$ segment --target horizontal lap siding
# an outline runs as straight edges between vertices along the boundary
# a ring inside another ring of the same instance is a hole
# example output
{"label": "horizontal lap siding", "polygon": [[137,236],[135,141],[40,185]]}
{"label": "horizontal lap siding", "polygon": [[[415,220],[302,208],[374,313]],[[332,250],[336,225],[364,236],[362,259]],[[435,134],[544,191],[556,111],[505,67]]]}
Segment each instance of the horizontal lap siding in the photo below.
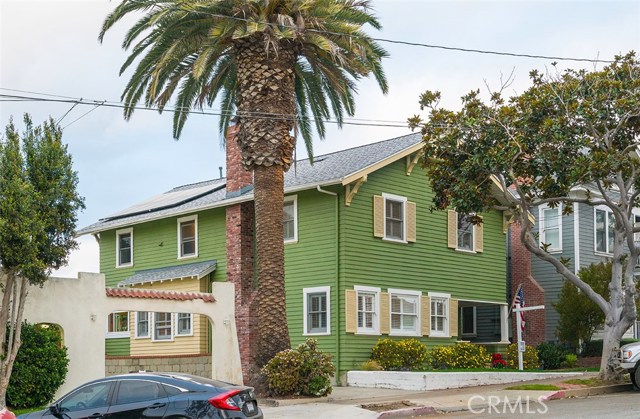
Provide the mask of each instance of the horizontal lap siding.
{"label": "horizontal lap siding", "polygon": [[150,222],[133,226],[133,240],[134,244],[133,259],[134,267],[122,268],[115,268],[116,242],[116,230],[111,230],[100,233],[100,271],[105,274],[107,286],[115,286],[121,281],[141,270],[152,269],[204,261],[213,259],[217,261],[217,267],[213,274],[214,281],[224,280],[226,273],[225,213],[225,209],[214,209],[188,215],[198,214],[198,257],[183,259],[177,259],[177,217]]}
{"label": "horizontal lap siding", "polygon": [[285,263],[287,315],[292,347],[296,346],[304,341],[307,336],[303,336],[303,288],[326,286],[330,286],[331,335],[325,336],[309,336],[318,340],[320,349],[336,356],[337,328],[337,254],[336,197],[313,190],[297,193],[298,217],[298,242],[285,244]]}
{"label": "horizontal lap siding", "polygon": [[106,339],[105,344],[105,351],[107,356],[130,356],[130,343],[129,338],[114,338],[112,339]]}
{"label": "horizontal lap siding", "polygon": [[[423,171],[417,167],[409,177],[405,175],[405,161],[403,159],[371,174],[347,208],[341,203],[341,262],[340,267],[341,287],[339,295],[340,306],[344,308],[344,290],[359,285],[380,287],[384,293],[389,288],[396,288],[421,291],[425,296],[429,291],[450,293],[453,299],[480,300],[502,303],[506,302],[506,238],[502,230],[502,213],[495,211],[484,213],[484,252],[472,254],[455,251],[447,247],[447,211],[429,211],[433,196]],[[373,237],[372,196],[383,193],[405,196],[409,201],[417,203],[417,242],[406,244],[390,242]],[[379,338],[389,337],[385,335],[371,337],[346,334],[341,337],[341,373],[354,368],[369,357],[371,348]],[[455,339],[423,337],[419,339],[429,346],[453,343]],[[344,330],[344,319],[341,319],[341,330]]]}

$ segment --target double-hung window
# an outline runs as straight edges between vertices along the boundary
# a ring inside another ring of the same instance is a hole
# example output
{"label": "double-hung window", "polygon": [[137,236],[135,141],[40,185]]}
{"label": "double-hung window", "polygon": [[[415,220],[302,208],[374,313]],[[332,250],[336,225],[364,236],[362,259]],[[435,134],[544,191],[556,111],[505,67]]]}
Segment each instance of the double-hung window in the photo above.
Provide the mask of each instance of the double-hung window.
{"label": "double-hung window", "polygon": [[330,287],[327,286],[323,287],[303,288],[304,335],[326,335],[330,334]]}
{"label": "double-hung window", "polygon": [[150,337],[150,331],[149,312],[136,312],[135,335],[136,338],[146,338]]}
{"label": "double-hung window", "polygon": [[297,196],[287,196],[284,200],[284,208],[283,206],[284,214],[283,223],[284,239],[285,243],[295,242],[298,240],[297,235]]}
{"label": "double-hung window", "polygon": [[389,289],[390,303],[390,330],[392,335],[419,335],[420,327],[420,315],[419,317],[421,292],[404,290]]}
{"label": "double-hung window", "polygon": [[355,286],[357,302],[357,332],[365,334],[379,334],[380,293],[380,288],[360,286]]}
{"label": "double-hung window", "polygon": [[383,193],[385,213],[384,211],[385,231],[384,235],[385,239],[400,241],[406,241],[406,206],[407,198]]}
{"label": "double-hung window", "polygon": [[108,315],[107,333],[106,338],[114,338],[129,337],[129,312],[114,312]]}
{"label": "double-hung window", "polygon": [[173,336],[172,323],[172,313],[162,312],[154,312],[154,327],[153,340],[157,341],[161,341],[172,340]]}
{"label": "double-hung window", "polygon": [[197,216],[178,218],[178,258],[183,258],[196,257],[198,254],[198,239],[197,234],[198,230],[197,225]]}
{"label": "double-hung window", "polygon": [[558,204],[554,209],[545,204],[539,207],[539,217],[540,221],[539,234],[540,248],[546,248],[547,252],[562,251],[562,204]]}
{"label": "double-hung window", "polygon": [[116,230],[116,267],[128,267],[133,266],[133,228],[126,228],[128,229]]}
{"label": "double-hung window", "polygon": [[457,217],[457,249],[470,251],[474,251],[474,224],[470,221],[472,216],[458,212]]}
{"label": "double-hung window", "polygon": [[437,337],[449,337],[449,307],[450,295],[448,294],[434,293],[429,293],[430,303],[430,336]]}
{"label": "double-hung window", "polygon": [[614,231],[615,221],[613,213],[609,208],[603,207],[595,208],[595,251],[602,253],[613,253],[614,239]]}
{"label": "double-hung window", "polygon": [[177,313],[176,326],[176,336],[187,335],[193,335],[192,322],[192,313]]}

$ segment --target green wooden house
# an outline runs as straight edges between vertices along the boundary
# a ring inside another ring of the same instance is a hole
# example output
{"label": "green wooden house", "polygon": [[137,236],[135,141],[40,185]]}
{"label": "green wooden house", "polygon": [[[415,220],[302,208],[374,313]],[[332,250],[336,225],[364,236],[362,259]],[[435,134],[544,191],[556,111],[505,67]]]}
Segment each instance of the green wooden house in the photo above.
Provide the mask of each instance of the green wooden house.
{"label": "green wooden house", "polygon": [[[484,213],[482,225],[475,226],[455,211],[430,211],[433,196],[419,162],[421,155],[421,135],[413,134],[317,157],[312,165],[308,160],[298,161],[285,176],[285,212],[284,225],[287,317],[293,346],[310,336],[317,339],[322,350],[332,353],[340,377],[369,358],[372,346],[381,338],[416,338],[430,346],[453,343],[461,340],[500,346],[508,341],[506,267],[506,242],[503,213],[495,211]],[[233,281],[236,285],[236,319],[243,367],[252,355],[255,285],[253,250],[253,224],[251,175],[240,167],[235,140],[227,139],[227,178],[181,186],[103,219],[79,232],[99,238],[101,271],[106,275],[107,286],[206,291],[212,281]],[[208,339],[206,322],[190,317],[189,313],[114,313],[108,324],[107,356],[135,357],[145,355],[191,356],[216,349]]]}

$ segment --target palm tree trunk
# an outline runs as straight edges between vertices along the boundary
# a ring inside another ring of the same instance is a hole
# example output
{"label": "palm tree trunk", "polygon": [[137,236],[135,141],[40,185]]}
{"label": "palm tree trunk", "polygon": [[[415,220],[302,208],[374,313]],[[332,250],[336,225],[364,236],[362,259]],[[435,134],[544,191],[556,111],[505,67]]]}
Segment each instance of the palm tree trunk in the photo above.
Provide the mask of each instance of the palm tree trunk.
{"label": "palm tree trunk", "polygon": [[237,66],[237,105],[240,129],[237,137],[244,167],[254,171],[254,186],[258,277],[257,340],[255,361],[258,367],[265,365],[277,352],[290,348],[290,343],[286,313],[284,262],[283,212],[284,194],[284,172],[290,167],[295,143],[292,133],[296,110],[294,81],[295,47],[284,43],[278,46],[277,52],[271,47],[266,47],[262,33],[255,36],[238,40],[234,47]]}

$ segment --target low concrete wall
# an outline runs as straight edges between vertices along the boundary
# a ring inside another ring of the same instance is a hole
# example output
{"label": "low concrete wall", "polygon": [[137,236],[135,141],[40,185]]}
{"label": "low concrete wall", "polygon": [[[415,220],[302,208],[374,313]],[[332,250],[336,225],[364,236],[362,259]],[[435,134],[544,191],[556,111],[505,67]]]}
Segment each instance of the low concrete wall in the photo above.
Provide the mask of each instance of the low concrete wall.
{"label": "low concrete wall", "polygon": [[142,370],[157,372],[176,372],[185,373],[208,378],[212,378],[212,360],[210,354],[203,354],[199,356],[187,356],[177,357],[167,356],[145,357],[110,357],[105,360],[105,372],[107,376]]}
{"label": "low concrete wall", "polygon": [[347,385],[355,387],[378,388],[413,390],[419,391],[469,387],[483,385],[502,384],[533,380],[581,376],[585,374],[579,372],[571,373],[515,372],[406,372],[384,371],[348,371],[347,376]]}

